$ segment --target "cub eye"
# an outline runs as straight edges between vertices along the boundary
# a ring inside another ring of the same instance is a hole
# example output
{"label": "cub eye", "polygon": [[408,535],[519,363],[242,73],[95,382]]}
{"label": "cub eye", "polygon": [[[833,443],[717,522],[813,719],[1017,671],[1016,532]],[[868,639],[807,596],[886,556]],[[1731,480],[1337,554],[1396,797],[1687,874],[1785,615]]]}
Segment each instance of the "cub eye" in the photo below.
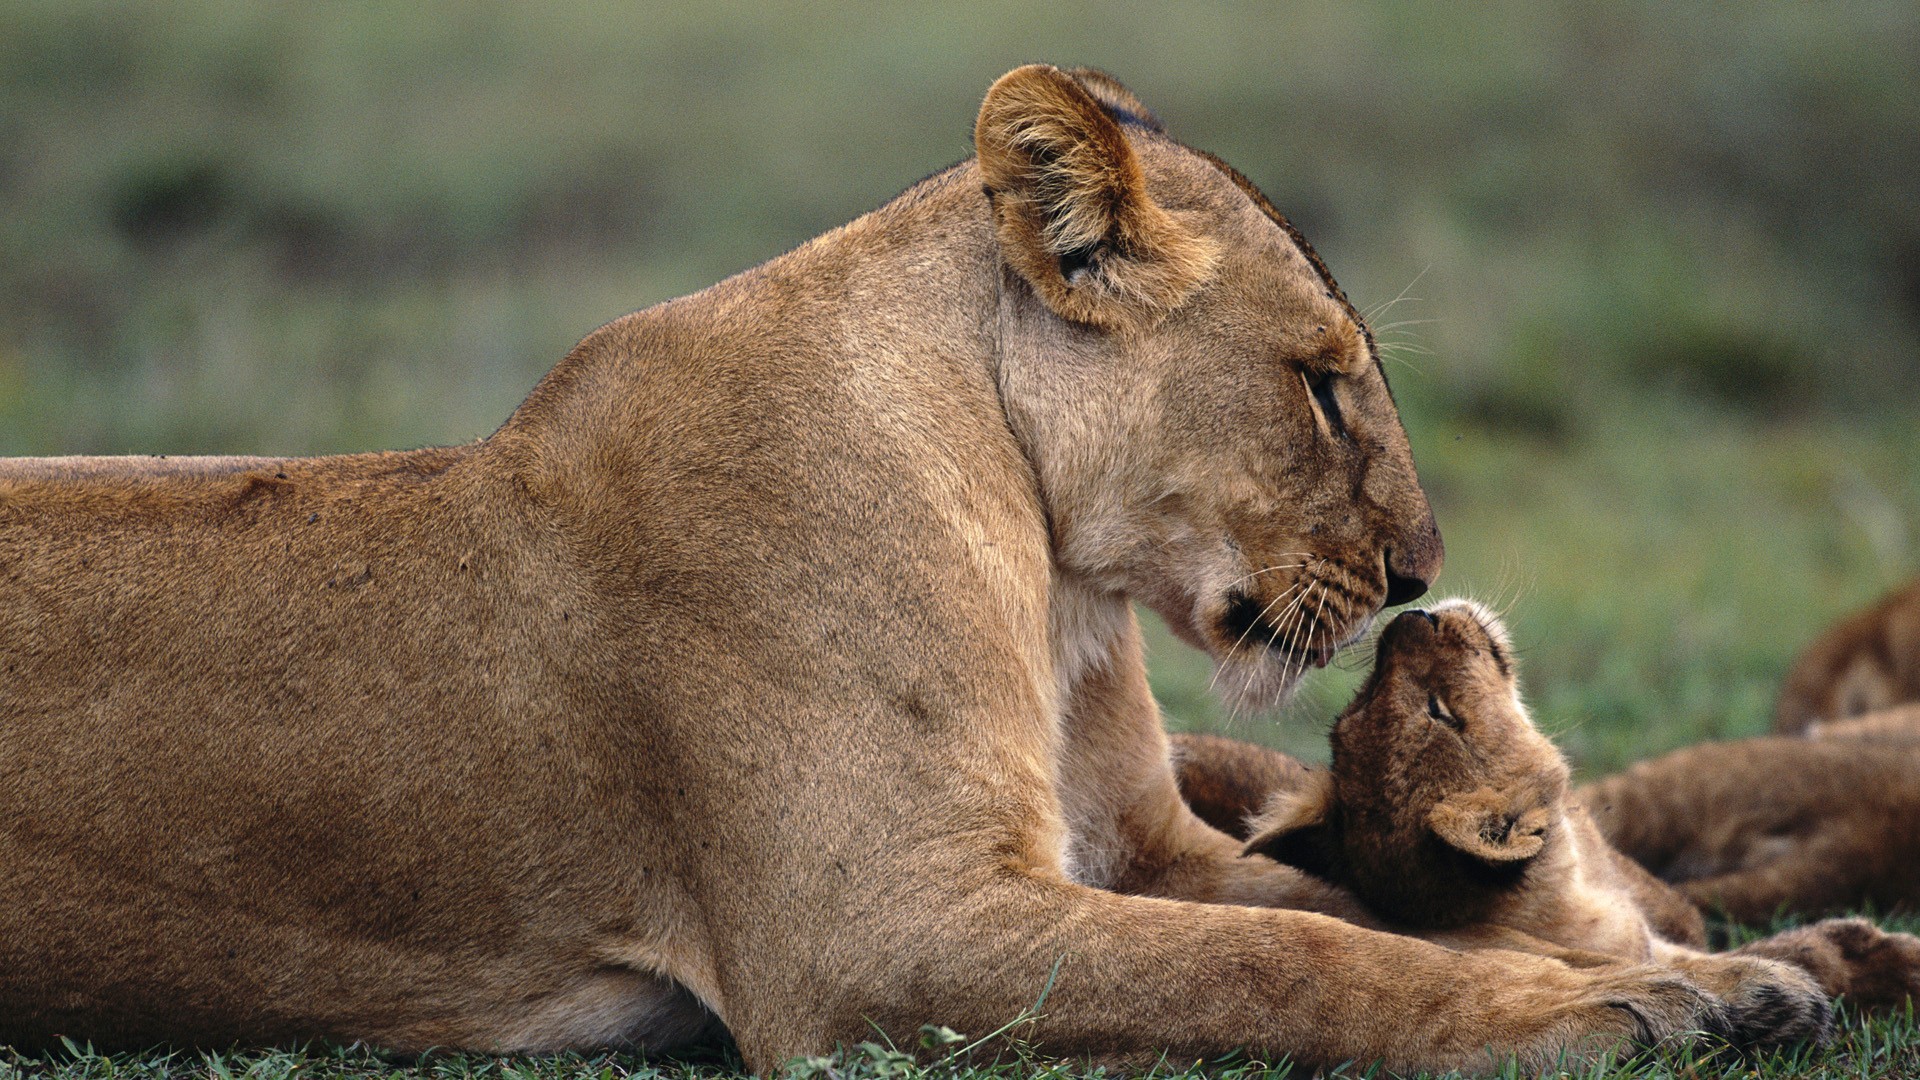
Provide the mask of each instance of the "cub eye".
{"label": "cub eye", "polygon": [[1464,730],[1464,724],[1448,710],[1440,701],[1436,695],[1430,694],[1427,706],[1427,713],[1431,719],[1443,723],[1457,731]]}
{"label": "cub eye", "polygon": [[1340,407],[1334,391],[1332,374],[1324,370],[1305,368],[1300,374],[1320,417],[1330,433],[1337,437],[1345,437],[1345,431]]}

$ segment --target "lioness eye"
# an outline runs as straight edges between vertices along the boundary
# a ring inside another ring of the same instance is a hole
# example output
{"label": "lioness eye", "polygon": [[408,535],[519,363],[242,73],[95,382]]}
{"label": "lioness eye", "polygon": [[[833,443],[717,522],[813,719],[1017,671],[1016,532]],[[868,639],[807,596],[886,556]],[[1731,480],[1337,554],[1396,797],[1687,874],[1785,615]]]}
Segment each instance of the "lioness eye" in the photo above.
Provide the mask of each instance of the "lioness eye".
{"label": "lioness eye", "polygon": [[1345,433],[1340,407],[1333,386],[1333,376],[1325,371],[1314,369],[1302,369],[1302,378],[1319,413],[1332,435],[1344,437]]}
{"label": "lioness eye", "polygon": [[1430,694],[1427,706],[1428,715],[1433,719],[1457,730],[1463,730],[1463,723],[1444,707],[1436,695]]}

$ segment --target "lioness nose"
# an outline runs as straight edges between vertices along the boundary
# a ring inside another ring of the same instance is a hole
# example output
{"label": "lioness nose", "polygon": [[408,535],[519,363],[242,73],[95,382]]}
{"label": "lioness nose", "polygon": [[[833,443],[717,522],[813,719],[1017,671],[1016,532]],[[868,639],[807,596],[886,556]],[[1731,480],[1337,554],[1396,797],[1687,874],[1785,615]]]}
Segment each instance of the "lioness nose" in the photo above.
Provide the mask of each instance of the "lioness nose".
{"label": "lioness nose", "polygon": [[1391,607],[1410,602],[1424,595],[1437,575],[1444,561],[1444,546],[1432,516],[1428,511],[1417,525],[1385,549],[1383,559],[1387,587],[1384,606]]}
{"label": "lioness nose", "polygon": [[1426,593],[1430,585],[1430,578],[1400,572],[1395,565],[1395,553],[1389,548],[1385,558],[1387,589],[1383,606],[1391,607],[1411,602]]}

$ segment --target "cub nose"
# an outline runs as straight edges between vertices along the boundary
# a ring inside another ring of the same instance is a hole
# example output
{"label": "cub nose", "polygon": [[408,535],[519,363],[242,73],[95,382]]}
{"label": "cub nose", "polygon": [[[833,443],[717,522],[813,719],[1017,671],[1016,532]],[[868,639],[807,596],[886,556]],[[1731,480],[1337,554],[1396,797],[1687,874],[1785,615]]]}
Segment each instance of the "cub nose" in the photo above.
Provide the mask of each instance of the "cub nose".
{"label": "cub nose", "polygon": [[1410,634],[1414,635],[1416,641],[1429,641],[1438,625],[1437,617],[1423,609],[1411,609],[1399,613],[1387,626],[1379,640],[1379,656],[1384,658],[1391,647]]}

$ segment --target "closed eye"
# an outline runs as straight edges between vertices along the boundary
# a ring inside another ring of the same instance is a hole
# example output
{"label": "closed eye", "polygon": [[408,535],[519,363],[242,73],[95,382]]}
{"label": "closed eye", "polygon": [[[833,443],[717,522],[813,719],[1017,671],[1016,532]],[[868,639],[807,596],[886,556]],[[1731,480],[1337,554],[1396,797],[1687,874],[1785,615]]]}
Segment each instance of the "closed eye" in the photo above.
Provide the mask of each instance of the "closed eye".
{"label": "closed eye", "polygon": [[1449,711],[1436,695],[1430,694],[1427,709],[1428,714],[1431,719],[1443,723],[1457,731],[1464,731],[1464,723]]}
{"label": "closed eye", "polygon": [[1303,382],[1307,388],[1323,426],[1335,437],[1345,437],[1346,433],[1340,408],[1333,384],[1334,375],[1326,371],[1312,368],[1304,368],[1301,373]]}

